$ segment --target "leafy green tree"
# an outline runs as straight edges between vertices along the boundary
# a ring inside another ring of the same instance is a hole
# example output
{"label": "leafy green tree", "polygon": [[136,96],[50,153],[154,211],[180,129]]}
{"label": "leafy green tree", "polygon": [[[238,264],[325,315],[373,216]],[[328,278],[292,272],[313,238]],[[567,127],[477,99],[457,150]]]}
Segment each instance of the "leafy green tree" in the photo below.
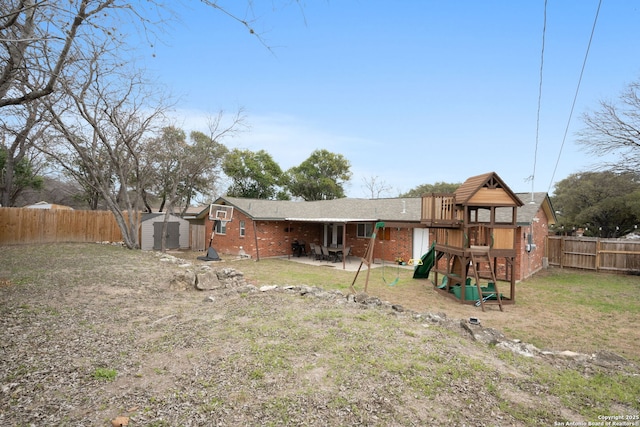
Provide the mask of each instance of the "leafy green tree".
{"label": "leafy green tree", "polygon": [[[20,193],[26,189],[29,188],[36,190],[42,189],[43,183],[43,177],[37,175],[31,163],[27,157],[22,157],[17,163],[13,164],[12,169],[13,174],[11,187],[7,194],[8,206],[14,206],[16,200]],[[0,146],[0,172],[4,172],[9,157],[6,149]],[[0,187],[4,187],[4,181],[5,175],[4,173],[0,175]]]}
{"label": "leafy green tree", "polygon": [[149,143],[147,154],[147,161],[151,158],[155,171],[155,176],[151,188],[161,200],[159,212],[163,211],[166,203],[169,202],[169,211],[177,200],[177,195],[180,182],[182,178],[184,160],[187,153],[186,133],[182,129],[171,126],[168,126],[163,128],[159,135]]}
{"label": "leafy green tree", "polygon": [[420,197],[424,194],[431,193],[454,193],[461,183],[455,183],[437,182],[434,184],[423,184],[416,187],[400,195],[399,197]]}
{"label": "leafy green tree", "polygon": [[332,153],[325,149],[316,150],[299,166],[290,168],[286,173],[288,180],[287,188],[292,195],[296,197],[300,197],[306,201],[321,200],[328,200],[345,197],[344,184],[349,181],[352,175],[350,171],[350,163],[343,155]]}
{"label": "leafy green tree", "polygon": [[[181,129],[171,126],[163,127],[158,137],[148,142],[146,154],[146,159],[155,171],[150,192],[154,192],[160,199],[160,212],[164,211],[169,212],[179,204],[185,209],[189,206],[192,198],[198,193],[205,193],[209,191],[218,177],[220,165],[227,152],[227,148],[216,140],[216,135],[221,138],[228,129],[223,130],[216,133],[213,129],[211,137],[201,132],[192,132],[187,140],[185,132]],[[236,122],[231,126],[237,126]]]}
{"label": "leafy green tree", "polygon": [[[185,176],[182,191],[183,210],[187,209],[196,195],[200,195],[205,196],[208,200],[212,199],[210,195],[216,190],[216,185],[221,174],[221,166],[224,158],[228,152],[228,148],[218,141],[224,137],[227,132],[233,133],[236,131],[232,128],[228,128],[223,130],[217,130],[215,121],[210,121],[209,126],[210,134],[206,134],[202,132],[194,131],[190,133],[190,137],[191,143],[188,148],[190,161],[185,166]],[[243,127],[243,118],[240,111],[239,115],[234,117],[234,127]],[[218,117],[222,118],[222,114]]]}
{"label": "leafy green tree", "polygon": [[573,230],[579,228],[585,228],[585,236],[616,237],[629,233],[640,220],[640,175],[631,173],[617,173],[609,171],[602,172],[586,172],[573,174],[556,184],[552,202],[554,207],[558,212],[558,222],[555,230]]}
{"label": "leafy green tree", "polygon": [[254,152],[247,150],[233,149],[225,158],[222,165],[223,172],[233,180],[227,191],[227,195],[234,197],[238,197],[266,199],[282,198],[282,193],[279,188],[283,181],[283,172],[281,168],[265,150],[261,150]]}

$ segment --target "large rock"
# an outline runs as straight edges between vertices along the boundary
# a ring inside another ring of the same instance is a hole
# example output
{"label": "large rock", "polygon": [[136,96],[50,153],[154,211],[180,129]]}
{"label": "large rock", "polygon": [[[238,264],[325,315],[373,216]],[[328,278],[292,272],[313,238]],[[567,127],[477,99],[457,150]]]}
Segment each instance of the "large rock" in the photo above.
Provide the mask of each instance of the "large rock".
{"label": "large rock", "polygon": [[242,287],[246,285],[246,281],[243,273],[239,271],[232,268],[224,268],[215,270],[215,272],[219,280],[223,283],[225,288],[235,288]]}
{"label": "large rock", "polygon": [[210,290],[233,289],[240,288],[246,285],[243,273],[232,268],[212,268],[208,266],[203,266],[194,273],[196,276],[196,280],[193,287],[198,290]]}
{"label": "large rock", "polygon": [[465,320],[460,320],[460,327],[468,333],[469,333],[473,340],[479,341],[486,344],[495,345],[507,339],[500,331],[492,328],[485,328],[479,325],[470,324]]}
{"label": "large rock", "polygon": [[207,268],[207,269],[203,271],[199,271],[197,274],[197,279],[195,284],[195,288],[199,290],[216,290],[225,288],[225,284],[220,280],[216,271]]}
{"label": "large rock", "polygon": [[182,270],[175,272],[170,280],[169,285],[170,290],[179,291],[185,291],[189,289],[193,289],[196,284],[197,277],[194,271],[188,270]]}

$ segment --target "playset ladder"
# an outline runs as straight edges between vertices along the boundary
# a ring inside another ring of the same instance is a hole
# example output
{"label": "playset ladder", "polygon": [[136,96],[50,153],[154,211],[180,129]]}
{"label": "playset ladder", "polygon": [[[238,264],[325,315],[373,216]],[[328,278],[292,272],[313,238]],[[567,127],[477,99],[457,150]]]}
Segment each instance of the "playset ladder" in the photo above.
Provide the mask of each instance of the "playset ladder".
{"label": "playset ladder", "polygon": [[[503,309],[501,295],[499,291],[491,256],[488,248],[485,250],[471,251],[471,256],[479,298],[479,302],[483,312],[485,311],[485,305],[498,305],[501,312]],[[480,283],[479,263],[487,263],[489,267],[489,271],[493,282],[493,290],[483,290]]]}

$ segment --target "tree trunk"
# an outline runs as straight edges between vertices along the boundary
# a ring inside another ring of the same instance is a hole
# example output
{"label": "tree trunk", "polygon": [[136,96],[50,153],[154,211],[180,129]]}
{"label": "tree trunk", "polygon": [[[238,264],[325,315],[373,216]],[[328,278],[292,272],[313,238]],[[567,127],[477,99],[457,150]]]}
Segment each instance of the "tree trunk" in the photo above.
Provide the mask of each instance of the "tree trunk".
{"label": "tree trunk", "polygon": [[13,185],[14,170],[13,155],[7,151],[3,172],[2,170],[2,180],[0,188],[0,206],[5,207],[11,207],[12,205],[11,197]]}

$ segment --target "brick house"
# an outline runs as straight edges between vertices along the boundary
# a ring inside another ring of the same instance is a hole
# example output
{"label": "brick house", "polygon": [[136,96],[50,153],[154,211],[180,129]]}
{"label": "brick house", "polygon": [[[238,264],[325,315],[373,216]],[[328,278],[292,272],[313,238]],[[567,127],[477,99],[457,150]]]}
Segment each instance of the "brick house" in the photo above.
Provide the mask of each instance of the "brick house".
{"label": "brick house", "polygon": [[532,193],[518,193],[516,194],[524,204],[522,207],[518,208],[517,217],[518,232],[516,236],[516,247],[518,251],[516,258],[515,276],[518,281],[523,280],[531,276],[544,267],[544,263],[546,239],[549,233],[549,226],[556,223],[556,216],[549,197],[547,193],[543,192],[536,192]]}
{"label": "brick house", "polygon": [[[227,197],[220,197],[213,203],[234,207],[233,220],[225,224],[217,222],[212,244],[218,253],[235,256],[246,254],[255,259],[293,255],[292,243],[302,241],[308,254],[310,243],[327,246],[342,246],[351,248],[351,255],[358,257],[364,256],[371,231],[376,222],[385,222],[385,227],[378,235],[374,249],[374,259],[394,262],[398,257],[405,260],[419,258],[429,250],[430,243],[434,238],[421,223],[421,198],[356,199],[351,198],[317,201],[284,201]],[[525,205],[518,209],[517,218],[518,229],[517,240],[518,250],[515,272],[516,280],[523,280],[541,269],[548,226],[555,223],[555,215],[546,193],[520,193],[516,193]],[[206,218],[205,223],[206,242],[209,242],[214,222]],[[207,217],[208,211],[203,211],[199,216]],[[535,245],[527,248],[529,242]]]}
{"label": "brick house", "polygon": [[[308,254],[310,243],[327,246],[351,247],[351,255],[358,257],[364,256],[371,232],[376,222],[385,222],[385,228],[378,235],[374,249],[374,258],[391,262],[400,257],[406,260],[418,257],[428,250],[428,231],[420,225],[420,198],[364,199],[347,198],[318,201],[284,201],[222,197],[213,204],[234,206],[233,220],[224,224],[216,221],[212,246],[221,254],[239,255],[246,254],[256,259],[292,255],[292,243],[301,242]],[[206,232],[209,237],[215,221],[206,220]]]}

